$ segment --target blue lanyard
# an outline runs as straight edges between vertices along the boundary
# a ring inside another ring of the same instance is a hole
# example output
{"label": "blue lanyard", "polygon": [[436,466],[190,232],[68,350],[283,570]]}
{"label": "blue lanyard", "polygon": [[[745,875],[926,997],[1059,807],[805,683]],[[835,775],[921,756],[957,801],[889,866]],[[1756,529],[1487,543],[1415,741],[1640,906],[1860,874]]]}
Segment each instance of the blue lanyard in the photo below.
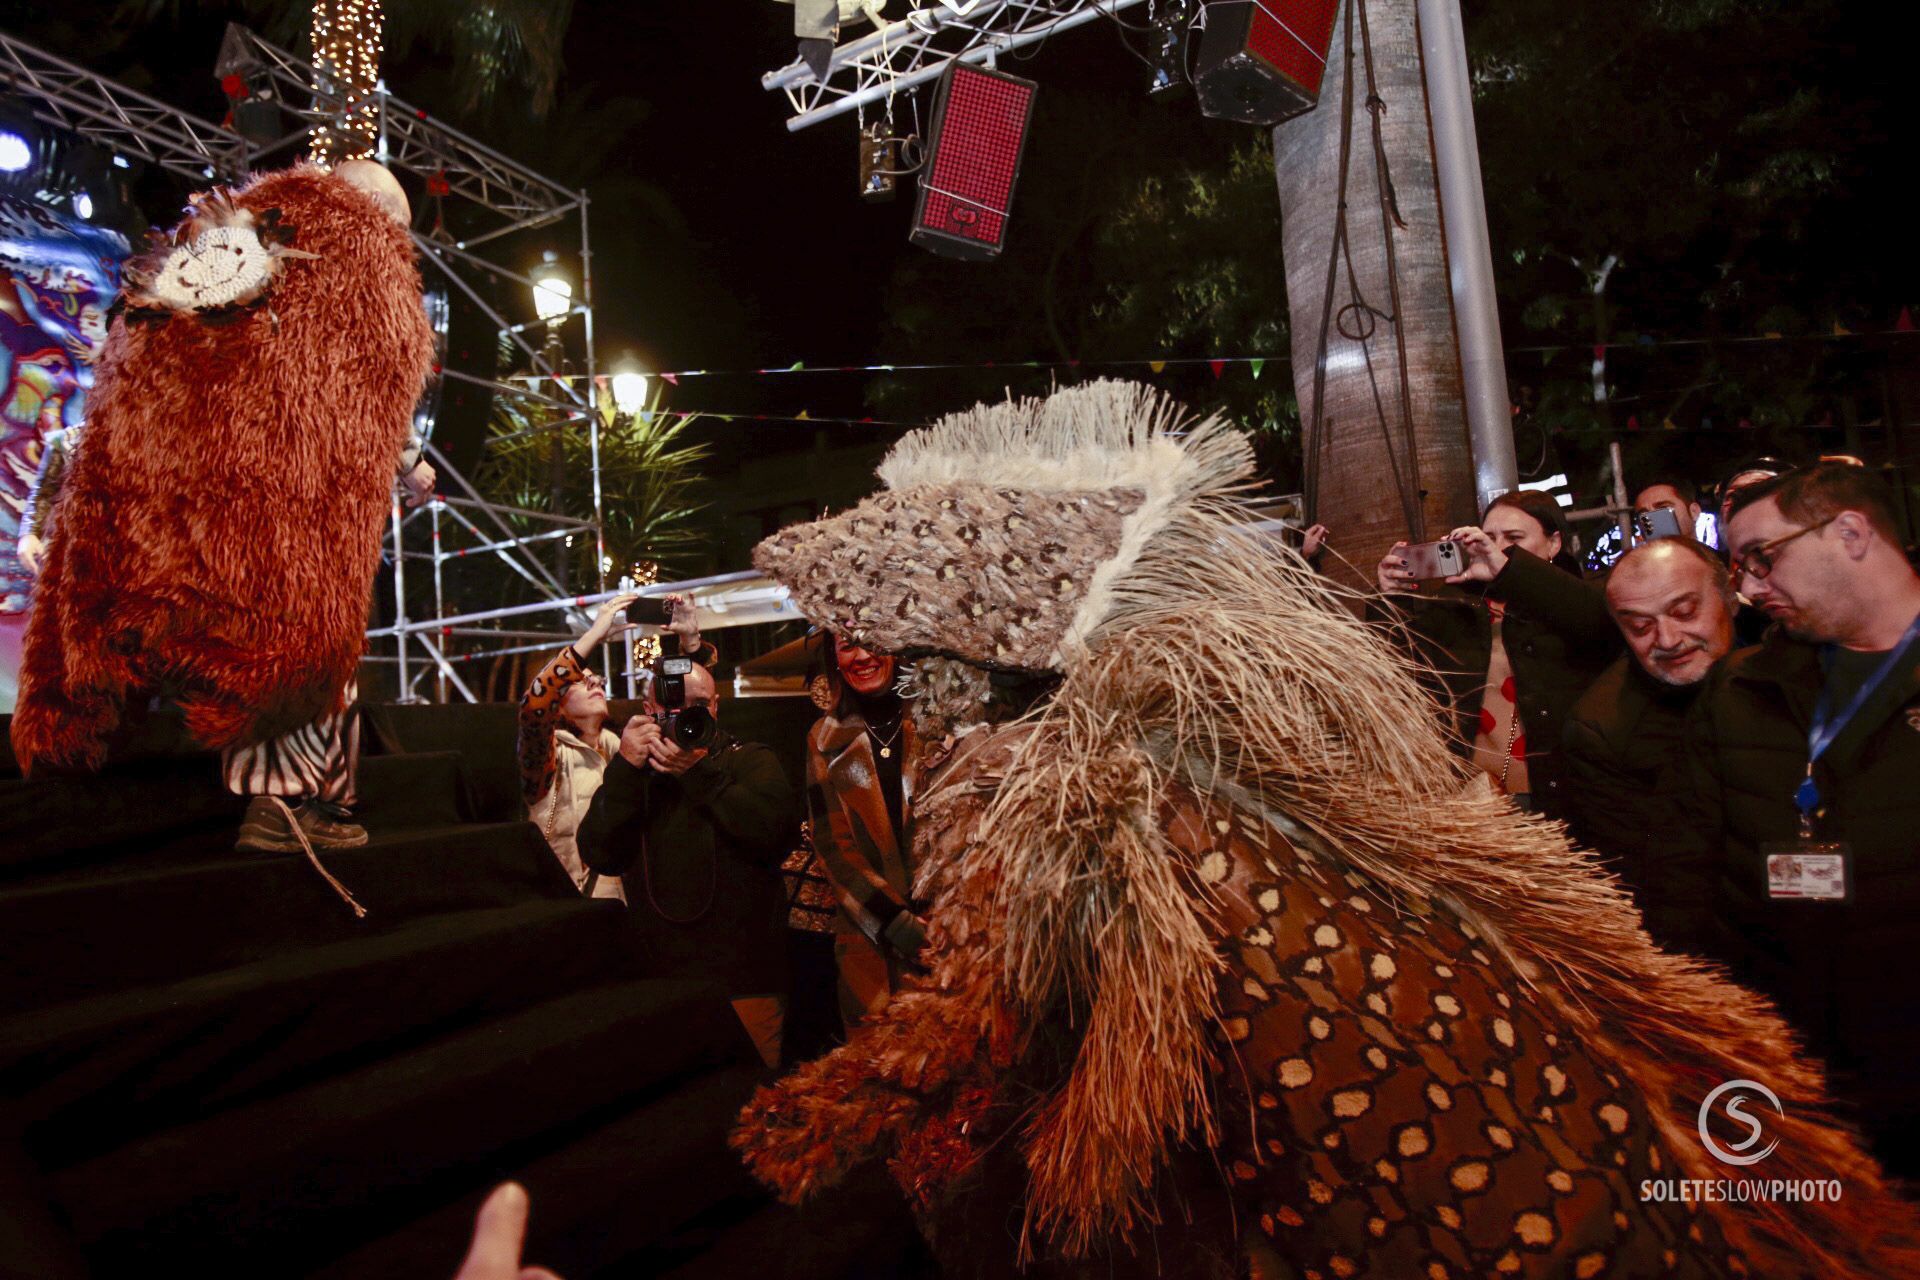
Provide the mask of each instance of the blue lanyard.
{"label": "blue lanyard", "polygon": [[[1916,615],[1900,639],[1868,679],[1857,689],[1845,708],[1836,715],[1832,713],[1828,691],[1823,687],[1815,708],[1808,735],[1809,746],[1807,775],[1794,794],[1795,803],[1804,818],[1811,818],[1820,806],[1820,793],[1812,775],[1814,765],[1885,682],[1901,665],[1906,653],[1920,633],[1920,615]],[[1823,661],[1823,671],[1829,665]]]}

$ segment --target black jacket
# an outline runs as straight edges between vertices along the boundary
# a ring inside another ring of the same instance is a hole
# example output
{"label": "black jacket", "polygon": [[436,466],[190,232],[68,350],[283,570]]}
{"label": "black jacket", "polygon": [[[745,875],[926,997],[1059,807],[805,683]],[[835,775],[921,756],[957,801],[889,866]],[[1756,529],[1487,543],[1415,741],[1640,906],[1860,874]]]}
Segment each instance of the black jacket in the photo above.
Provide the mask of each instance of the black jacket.
{"label": "black jacket", "polygon": [[[1571,575],[1520,549],[1511,549],[1504,569],[1485,589],[1485,596],[1506,603],[1503,636],[1516,682],[1534,805],[1551,817],[1564,810],[1559,740],[1562,723],[1576,699],[1622,649],[1622,639],[1607,610],[1601,585]],[[1431,687],[1447,712],[1445,726],[1457,752],[1470,755],[1492,648],[1492,623],[1484,603],[1478,599],[1397,595],[1376,597],[1368,612],[1376,619],[1404,622],[1406,644],[1431,674]]]}
{"label": "black jacket", "polygon": [[1853,849],[1851,902],[1773,901],[1768,892],[1763,843],[1791,841],[1799,825],[1792,795],[1806,774],[1809,721],[1825,679],[1817,646],[1788,638],[1776,628],[1762,645],[1733,654],[1714,671],[1688,719],[1685,771],[1677,780],[1683,820],[1667,842],[1657,879],[1667,900],[1661,907],[1701,952],[1728,963],[1742,980],[1772,996],[1834,1071],[1836,1093],[1853,1103],[1884,1158],[1910,1175],[1920,1167],[1920,929],[1920,660],[1915,652],[1823,755],[1814,773],[1828,807],[1816,836],[1848,841]]}
{"label": "black jacket", "polygon": [[1686,714],[1705,685],[1673,686],[1651,677],[1629,653],[1611,664],[1573,706],[1562,729],[1560,741],[1565,780],[1564,815],[1574,839],[1602,854],[1644,906],[1648,896],[1647,881],[1676,819],[1669,780],[1682,766]]}
{"label": "black jacket", "polygon": [[586,864],[597,872],[623,875],[629,908],[664,976],[709,978],[738,996],[783,992],[785,900],[778,867],[798,836],[798,798],[774,751],[762,745],[738,742],[722,732],[707,758],[679,778],[635,766],[615,755],[578,831],[578,848]]}

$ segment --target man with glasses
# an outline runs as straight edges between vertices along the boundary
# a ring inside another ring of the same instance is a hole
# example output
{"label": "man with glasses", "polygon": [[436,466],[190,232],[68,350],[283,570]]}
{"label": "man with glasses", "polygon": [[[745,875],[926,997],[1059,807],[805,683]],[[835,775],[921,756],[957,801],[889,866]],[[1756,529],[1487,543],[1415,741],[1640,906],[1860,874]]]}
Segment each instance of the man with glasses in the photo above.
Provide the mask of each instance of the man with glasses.
{"label": "man with glasses", "polygon": [[1834,1071],[1833,1085],[1891,1168],[1908,1176],[1920,1171],[1920,1097],[1912,1087],[1914,1061],[1920,1057],[1920,949],[1914,945],[1913,921],[1920,908],[1920,578],[1907,560],[1890,490],[1871,469],[1844,463],[1822,462],[1750,487],[1736,497],[1728,523],[1734,585],[1773,621],[1763,643],[1733,655],[1712,674],[1689,719],[1685,767],[1674,781],[1685,820],[1660,858],[1662,902],[1649,903],[1649,916],[1679,922],[1682,936],[1776,1000]]}

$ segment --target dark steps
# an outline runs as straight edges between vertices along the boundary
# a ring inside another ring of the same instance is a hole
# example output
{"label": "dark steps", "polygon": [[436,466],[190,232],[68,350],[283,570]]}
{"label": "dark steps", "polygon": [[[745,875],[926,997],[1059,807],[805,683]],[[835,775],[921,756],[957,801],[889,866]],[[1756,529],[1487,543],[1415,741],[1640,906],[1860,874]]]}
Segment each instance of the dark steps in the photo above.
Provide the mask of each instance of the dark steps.
{"label": "dark steps", "polygon": [[[0,780],[0,879],[111,864],[119,868],[230,853],[247,801],[225,791],[213,756],[202,755],[143,762],[96,776]],[[471,786],[460,756],[453,751],[363,758],[358,781],[357,820],[377,832],[473,822]]]}
{"label": "dark steps", "polygon": [[419,1045],[460,1026],[505,1014],[560,993],[646,975],[645,961],[628,921],[616,903],[536,900],[522,905],[434,917],[379,936],[300,950],[178,983],[127,990],[0,1020],[0,1091],[26,1120],[24,1138],[46,1166],[62,1168],[178,1122],[292,1089]]}
{"label": "dark steps", "polygon": [[[745,1066],[705,1077],[672,1096],[652,1101],[583,1135],[577,1142],[518,1167],[497,1167],[492,1180],[512,1178],[527,1187],[533,1205],[524,1260],[552,1269],[567,1280],[592,1280],[596,1276],[646,1276],[658,1273],[659,1255],[683,1224],[719,1200],[737,1198],[759,1204],[764,1198],[725,1144],[725,1135],[762,1072]],[[471,1192],[389,1236],[367,1244],[313,1273],[317,1280],[356,1280],[376,1276],[441,1277],[462,1256],[478,1209],[494,1182]]]}
{"label": "dark steps", "polygon": [[577,891],[532,823],[402,829],[375,834],[366,847],[322,853],[322,862],[369,912],[358,920],[301,854],[229,853],[189,862],[153,861],[48,876],[0,890],[0,937],[6,938],[11,961],[0,981],[0,1007],[20,1009],[111,992],[129,984],[173,981],[257,961],[288,950],[366,938],[431,914],[515,905],[536,898],[577,900]]}
{"label": "dark steps", "polygon": [[457,1191],[478,1188],[563,1134],[595,1128],[651,1099],[661,1100],[717,1068],[751,1066],[754,1050],[726,1003],[702,985],[660,981],[591,988],[451,1034],[430,1045],[305,1088],[182,1124],[47,1177],[55,1200],[98,1271],[116,1275],[151,1268],[155,1241],[196,1242],[207,1274],[284,1275],[325,1258],[355,1238],[398,1228]]}

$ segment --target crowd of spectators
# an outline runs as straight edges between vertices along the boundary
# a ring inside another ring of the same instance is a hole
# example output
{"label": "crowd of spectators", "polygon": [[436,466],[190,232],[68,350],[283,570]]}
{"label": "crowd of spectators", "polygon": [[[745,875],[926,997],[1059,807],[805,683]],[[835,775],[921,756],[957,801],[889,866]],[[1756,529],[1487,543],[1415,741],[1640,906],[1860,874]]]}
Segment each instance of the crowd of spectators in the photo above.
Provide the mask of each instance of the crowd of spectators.
{"label": "crowd of spectators", "polygon": [[1566,556],[1572,535],[1553,502],[1526,491],[1495,499],[1478,525],[1452,531],[1462,564],[1442,581],[1415,581],[1404,542],[1381,559],[1371,612],[1429,679],[1456,751],[1521,807],[1565,821],[1576,841],[1595,850],[1634,895],[1657,942],[1714,961],[1775,1001],[1807,1046],[1828,1062],[1833,1092],[1894,1174],[1920,1174],[1920,1106],[1909,1067],[1920,1047],[1920,963],[1908,933],[1920,886],[1920,582],[1892,488],[1856,458],[1827,458],[1796,469],[1767,458],[1740,466],[1721,485],[1716,520],[1703,519],[1700,495],[1684,476],[1651,476],[1632,493],[1636,515],[1671,510],[1678,531],[1634,544],[1605,574],[1583,579]]}

